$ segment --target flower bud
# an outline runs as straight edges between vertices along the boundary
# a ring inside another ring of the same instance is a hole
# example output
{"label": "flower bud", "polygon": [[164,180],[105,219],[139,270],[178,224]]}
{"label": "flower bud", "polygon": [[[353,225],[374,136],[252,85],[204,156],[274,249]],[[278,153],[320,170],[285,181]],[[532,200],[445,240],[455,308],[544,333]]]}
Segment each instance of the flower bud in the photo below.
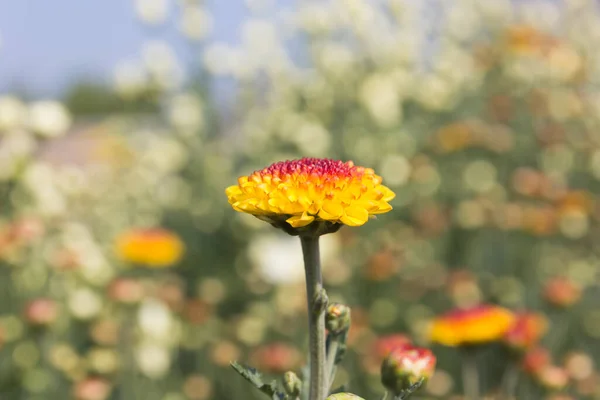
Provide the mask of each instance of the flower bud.
{"label": "flower bud", "polygon": [[343,304],[337,303],[333,303],[328,306],[326,316],[326,326],[329,332],[333,334],[338,334],[344,332],[345,330],[349,329],[351,320],[351,311],[349,307]]}
{"label": "flower bud", "polygon": [[331,395],[325,400],[364,400],[363,398],[353,394],[349,393],[338,393],[336,394]]}
{"label": "flower bud", "polygon": [[433,373],[435,369],[436,359],[432,352],[428,349],[416,347],[401,347],[391,351],[382,364],[381,369],[381,380],[383,385],[393,393],[399,394],[403,391],[408,389],[422,379],[427,380]]}
{"label": "flower bud", "polygon": [[285,392],[290,396],[294,398],[299,396],[301,391],[302,382],[296,374],[291,371],[289,371],[284,374],[283,380],[283,384]]}

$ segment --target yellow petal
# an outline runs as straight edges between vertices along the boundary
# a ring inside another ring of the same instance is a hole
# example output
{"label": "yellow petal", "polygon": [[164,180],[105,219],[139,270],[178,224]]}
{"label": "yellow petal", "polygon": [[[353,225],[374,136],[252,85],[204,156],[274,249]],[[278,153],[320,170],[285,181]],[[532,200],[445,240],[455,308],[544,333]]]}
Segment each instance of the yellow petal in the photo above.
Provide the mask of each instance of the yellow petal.
{"label": "yellow petal", "polygon": [[226,188],[225,192],[228,197],[230,197],[237,196],[242,194],[242,192],[239,186],[238,185],[234,185]]}
{"label": "yellow petal", "polygon": [[330,200],[325,200],[322,205],[318,215],[322,219],[330,221],[338,220],[343,214],[344,210],[341,204],[337,202]]}
{"label": "yellow petal", "polygon": [[363,208],[355,206],[349,206],[344,211],[344,215],[340,219],[343,224],[350,226],[360,226],[366,223],[369,217],[367,210]]}
{"label": "yellow petal", "polygon": [[386,213],[392,210],[392,206],[389,204],[383,201],[381,201],[380,203],[379,201],[378,207],[376,210],[372,211],[369,212],[372,214],[381,214]]}
{"label": "yellow petal", "polygon": [[303,227],[309,224],[315,220],[314,216],[310,216],[305,212],[301,215],[296,215],[291,217],[286,220],[292,227],[296,228]]}
{"label": "yellow petal", "polygon": [[385,186],[382,185],[381,184],[380,189],[383,193],[383,197],[382,199],[383,201],[388,202],[395,198],[396,196],[396,194],[391,190]]}

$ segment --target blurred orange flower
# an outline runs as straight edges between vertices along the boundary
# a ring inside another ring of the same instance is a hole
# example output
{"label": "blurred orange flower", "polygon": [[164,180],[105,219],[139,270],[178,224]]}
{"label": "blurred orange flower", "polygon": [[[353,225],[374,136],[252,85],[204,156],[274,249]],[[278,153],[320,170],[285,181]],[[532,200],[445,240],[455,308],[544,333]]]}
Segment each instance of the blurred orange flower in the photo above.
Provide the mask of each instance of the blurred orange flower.
{"label": "blurred orange flower", "polygon": [[528,349],[538,343],[542,336],[546,333],[548,326],[548,321],[543,315],[530,312],[516,314],[516,318],[510,329],[505,333],[504,338],[505,343],[511,347],[516,349],[523,350]]}
{"label": "blurred orange flower", "polygon": [[58,304],[54,300],[47,298],[39,298],[32,300],[26,305],[24,313],[26,321],[33,325],[42,326],[46,326],[52,324],[58,318],[59,312]]}
{"label": "blurred orange flower", "polygon": [[412,345],[412,341],[407,335],[401,334],[391,334],[389,335],[382,336],[376,339],[368,346],[363,358],[362,357],[363,366],[368,373],[375,374],[379,374],[382,362],[393,350],[410,346]]}
{"label": "blurred orange flower", "polygon": [[123,233],[116,239],[115,246],[117,255],[124,260],[134,264],[155,268],[169,267],[176,263],[182,258],[185,248],[184,244],[176,234],[168,230],[161,228],[140,228],[138,229],[132,229]]}
{"label": "blurred orange flower", "polygon": [[569,377],[566,370],[561,367],[553,365],[548,365],[543,367],[542,367],[536,375],[536,377],[541,385],[549,389],[554,390],[558,390],[562,389],[566,387],[569,381]]}
{"label": "blurred orange flower", "polygon": [[107,380],[100,378],[86,378],[77,384],[74,389],[74,397],[78,400],[104,400],[108,398],[112,390],[110,384]]}
{"label": "blurred orange flower", "polygon": [[372,352],[381,360],[386,357],[395,349],[404,347],[412,345],[412,341],[407,335],[401,334],[390,334],[392,335],[383,336],[377,339],[374,343]]}
{"label": "blurred orange flower", "polygon": [[556,306],[563,307],[568,307],[578,302],[581,297],[582,291],[581,287],[567,278],[561,277],[555,277],[545,283],[543,290],[544,298],[550,303]]}
{"label": "blurred orange flower", "polygon": [[296,348],[284,343],[272,343],[258,348],[251,356],[250,361],[251,365],[262,371],[270,373],[282,373],[294,369],[299,366],[301,359],[301,354]]}
{"label": "blurred orange flower", "polygon": [[514,25],[508,29],[505,35],[505,46],[511,53],[520,55],[525,54],[543,55],[552,47],[558,44],[557,40],[551,36],[542,32],[531,26],[527,25]]}
{"label": "blurred orange flower", "polygon": [[528,350],[525,354],[522,360],[522,366],[524,370],[530,374],[534,375],[538,373],[543,368],[551,363],[551,357],[550,353],[546,348],[540,347],[535,347],[535,348]]}
{"label": "blurred orange flower", "polygon": [[433,321],[430,332],[430,340],[448,346],[455,346],[481,344],[501,339],[512,325],[515,319],[514,314],[508,310],[501,307],[490,305],[480,305],[475,307],[467,309],[457,309],[436,318]]}
{"label": "blurred orange flower", "polygon": [[473,133],[471,128],[467,122],[454,122],[441,128],[437,131],[435,136],[437,149],[441,152],[448,153],[458,151],[467,147],[473,142]]}
{"label": "blurred orange flower", "polygon": [[284,221],[294,228],[304,227],[315,221],[327,221],[334,224],[343,224],[351,226],[360,226],[367,222],[370,215],[385,213],[392,209],[388,202],[396,196],[388,187],[381,185],[382,179],[372,169],[356,166],[351,161],[345,162],[327,159],[309,158],[279,162],[249,175],[240,177],[237,184],[227,188],[226,193],[229,202],[236,211],[248,213],[273,224]]}
{"label": "blurred orange flower", "polygon": [[589,215],[593,211],[594,207],[594,202],[592,196],[586,192],[582,191],[570,191],[563,196],[558,202],[558,208],[560,214],[564,214],[573,211],[580,212],[584,214]]}

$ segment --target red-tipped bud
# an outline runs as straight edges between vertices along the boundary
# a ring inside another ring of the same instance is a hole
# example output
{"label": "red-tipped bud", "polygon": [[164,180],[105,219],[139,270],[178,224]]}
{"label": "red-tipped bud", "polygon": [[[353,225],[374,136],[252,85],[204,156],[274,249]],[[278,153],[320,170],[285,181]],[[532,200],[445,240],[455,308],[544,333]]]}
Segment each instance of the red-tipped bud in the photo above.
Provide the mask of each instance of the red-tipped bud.
{"label": "red-tipped bud", "polygon": [[391,351],[382,364],[381,371],[381,377],[383,385],[393,393],[398,394],[414,385],[423,379],[426,380],[432,375],[435,369],[436,359],[432,352],[428,349],[416,347],[401,347]]}
{"label": "red-tipped bud", "polygon": [[343,304],[337,303],[333,303],[328,306],[326,314],[326,326],[329,332],[333,334],[338,334],[343,332],[349,329],[351,320],[351,311],[349,307]]}

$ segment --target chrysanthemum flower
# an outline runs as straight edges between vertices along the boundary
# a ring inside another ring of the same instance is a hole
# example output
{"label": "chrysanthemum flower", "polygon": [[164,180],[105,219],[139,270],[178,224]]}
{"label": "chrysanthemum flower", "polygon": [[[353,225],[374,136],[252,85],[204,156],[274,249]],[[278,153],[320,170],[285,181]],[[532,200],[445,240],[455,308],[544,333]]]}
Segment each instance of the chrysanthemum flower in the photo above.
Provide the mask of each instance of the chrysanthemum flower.
{"label": "chrysanthemum flower", "polygon": [[381,184],[382,180],[372,169],[356,166],[351,161],[345,162],[327,159],[304,158],[297,160],[279,162],[249,175],[240,177],[237,184],[226,189],[227,199],[235,210],[251,214],[274,225],[286,229],[284,222],[293,228],[305,227],[315,221],[322,221],[335,225],[361,226],[373,215],[387,212],[393,209],[388,202],[396,196],[391,190]]}
{"label": "chrysanthemum flower", "polygon": [[490,342],[501,339],[513,324],[515,319],[514,315],[508,310],[501,307],[489,305],[481,305],[473,308],[467,309],[454,310],[435,319],[430,332],[430,339],[435,342],[448,346],[475,345]]}
{"label": "chrysanthemum flower", "polygon": [[526,312],[517,315],[513,324],[504,335],[504,342],[512,348],[520,350],[526,350],[537,344],[546,331],[548,326],[548,321],[543,315],[530,312]]}
{"label": "chrysanthemum flower", "polygon": [[169,267],[176,263],[181,259],[185,248],[183,243],[179,237],[174,233],[165,229],[159,228],[143,228],[141,229],[134,229],[124,232],[116,239],[115,246],[117,255],[128,262],[154,268]]}

